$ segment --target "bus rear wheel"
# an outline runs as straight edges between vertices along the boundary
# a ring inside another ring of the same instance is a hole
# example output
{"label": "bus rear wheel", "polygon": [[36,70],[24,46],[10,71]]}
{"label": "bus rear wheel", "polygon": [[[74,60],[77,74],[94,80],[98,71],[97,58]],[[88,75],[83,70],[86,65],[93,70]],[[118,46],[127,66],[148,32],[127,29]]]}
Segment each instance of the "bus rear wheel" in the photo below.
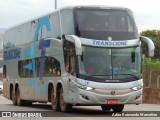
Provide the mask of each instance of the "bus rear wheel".
{"label": "bus rear wheel", "polygon": [[13,89],[13,87],[10,92],[11,96],[11,98],[13,105],[17,105],[17,99],[15,98],[17,98],[15,93]]}
{"label": "bus rear wheel", "polygon": [[16,93],[17,105],[20,106],[24,104],[24,101],[22,99],[21,101],[20,94],[19,86],[16,90]]}
{"label": "bus rear wheel", "polygon": [[51,95],[51,102],[53,111],[59,111],[60,109],[59,103],[57,102],[59,102],[57,98],[59,97],[56,98],[55,96],[54,89],[53,87],[50,95]]}
{"label": "bus rear wheel", "polygon": [[114,113],[115,112],[122,112],[124,108],[124,104],[121,104],[117,105],[112,105],[111,107]]}
{"label": "bus rear wheel", "polygon": [[64,93],[62,87],[60,90],[60,94],[59,98],[60,102],[60,108],[62,112],[70,112],[72,109],[72,104],[68,104],[64,102]]}
{"label": "bus rear wheel", "polygon": [[32,106],[32,103],[34,102],[30,101],[23,101],[23,105],[28,106]]}

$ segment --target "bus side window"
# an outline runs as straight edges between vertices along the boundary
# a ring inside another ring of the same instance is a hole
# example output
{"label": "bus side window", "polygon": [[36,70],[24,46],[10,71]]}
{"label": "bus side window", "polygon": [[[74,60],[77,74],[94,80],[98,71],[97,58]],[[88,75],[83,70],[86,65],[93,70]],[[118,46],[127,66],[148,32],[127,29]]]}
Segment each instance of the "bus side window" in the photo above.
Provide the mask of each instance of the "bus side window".
{"label": "bus side window", "polygon": [[23,72],[23,61],[18,61],[18,72],[20,77],[24,77]]}
{"label": "bus side window", "polygon": [[76,73],[76,56],[75,45],[72,43],[70,43],[70,51],[71,55],[70,53],[70,59],[69,60],[71,61],[69,61],[71,69],[70,73],[74,75],[76,75],[77,71]]}
{"label": "bus side window", "polygon": [[64,57],[65,61],[66,71],[67,72],[73,75],[76,75],[76,59],[75,46],[72,42],[66,41],[65,40],[65,43],[64,54],[65,52]]}
{"label": "bus side window", "polygon": [[39,77],[39,72],[40,62],[40,58],[35,58],[36,64],[36,76]]}
{"label": "bus side window", "polygon": [[42,76],[46,77],[50,77],[51,76],[49,71],[50,67],[49,64],[50,60],[49,62],[50,57],[45,57],[44,72],[43,74],[45,74]]}
{"label": "bus side window", "polygon": [[24,77],[23,74],[23,61],[18,61],[18,72],[20,77]]}
{"label": "bus side window", "polygon": [[18,71],[20,78],[21,76],[21,61],[18,61]]}
{"label": "bus side window", "polygon": [[54,65],[54,58],[53,60],[51,56],[50,59],[50,63],[49,61],[50,68],[49,72],[50,70],[50,76],[53,76],[54,75],[53,71]]}
{"label": "bus side window", "polygon": [[29,69],[23,67],[26,65],[30,63],[31,63],[31,59],[27,59],[29,60],[24,60],[18,61],[18,72],[20,77],[23,78],[29,78],[33,77],[33,71]]}
{"label": "bus side window", "polygon": [[[33,76],[33,72],[34,71],[30,70],[30,75],[31,79]],[[30,58],[29,63],[32,63],[32,60]]]}
{"label": "bus side window", "polygon": [[70,68],[70,73],[74,75],[76,72],[76,60],[75,55],[71,56],[70,57],[70,62],[69,60]]}
{"label": "bus side window", "polygon": [[25,64],[25,60],[22,61],[22,66],[21,65],[22,69],[22,77],[26,78],[26,71],[23,67],[23,66],[27,65]]}
{"label": "bus side window", "polygon": [[61,74],[60,62],[58,60],[54,59],[54,70],[55,68],[54,72],[55,70],[55,75],[58,76],[62,75]]}
{"label": "bus side window", "polygon": [[3,78],[6,78],[7,76],[7,69],[6,65],[3,65]]}
{"label": "bus side window", "polygon": [[54,58],[52,57],[46,57],[44,68],[44,73],[47,73],[43,75],[47,77],[51,77],[60,76],[61,75],[60,64],[60,62]]}
{"label": "bus side window", "polygon": [[54,58],[51,59],[54,59],[54,63],[53,67],[54,65],[53,69],[55,76],[60,76],[61,74],[60,66],[60,62]]}
{"label": "bus side window", "polygon": [[[25,77],[28,78],[30,78],[30,70],[29,69],[25,69],[26,73]],[[25,63],[26,65],[29,64],[29,60],[25,60]]]}
{"label": "bus side window", "polygon": [[18,62],[19,68],[18,72],[19,70],[19,76],[23,78],[25,77],[25,71],[23,67],[25,64],[23,59],[22,61],[20,61]]}

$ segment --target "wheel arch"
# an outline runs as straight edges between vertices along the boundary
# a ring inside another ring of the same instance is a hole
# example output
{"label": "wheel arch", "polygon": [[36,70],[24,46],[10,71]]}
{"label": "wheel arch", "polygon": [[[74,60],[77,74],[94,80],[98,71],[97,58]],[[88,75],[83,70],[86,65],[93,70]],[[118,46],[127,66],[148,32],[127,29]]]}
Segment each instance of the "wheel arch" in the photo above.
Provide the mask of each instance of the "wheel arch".
{"label": "wheel arch", "polygon": [[61,81],[60,80],[57,84],[56,89],[56,95],[59,93],[61,88],[63,89],[63,85]]}
{"label": "wheel arch", "polygon": [[51,96],[52,90],[56,91],[54,90],[54,86],[52,82],[51,81],[48,85],[48,102],[51,102]]}
{"label": "wheel arch", "polygon": [[14,89],[13,83],[10,83],[10,98],[12,101],[12,92]]}
{"label": "wheel arch", "polygon": [[16,91],[19,86],[19,84],[17,82],[15,85],[15,93]]}

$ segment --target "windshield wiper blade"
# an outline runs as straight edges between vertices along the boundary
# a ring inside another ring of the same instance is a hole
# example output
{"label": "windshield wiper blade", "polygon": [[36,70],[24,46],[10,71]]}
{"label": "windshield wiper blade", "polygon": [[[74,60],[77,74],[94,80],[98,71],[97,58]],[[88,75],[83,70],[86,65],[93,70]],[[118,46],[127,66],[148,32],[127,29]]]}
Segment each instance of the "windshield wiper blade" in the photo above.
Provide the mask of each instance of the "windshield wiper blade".
{"label": "windshield wiper blade", "polygon": [[136,78],[137,79],[139,79],[136,75],[132,74],[116,74],[119,75],[129,75]]}
{"label": "windshield wiper blade", "polygon": [[93,74],[88,76],[87,75],[86,79],[93,76],[113,76],[110,74],[106,74],[98,75],[94,74],[96,75]]}
{"label": "windshield wiper blade", "polygon": [[[112,76],[112,74],[101,74],[103,75],[99,74],[97,75],[95,74],[91,74],[93,75],[86,76],[85,79],[87,79],[94,76]],[[139,79],[136,75],[132,74],[116,74],[119,75],[130,75],[132,77],[136,78],[138,80]],[[113,76],[114,76],[114,75],[113,74]],[[113,79],[113,78],[112,77],[112,79]]]}

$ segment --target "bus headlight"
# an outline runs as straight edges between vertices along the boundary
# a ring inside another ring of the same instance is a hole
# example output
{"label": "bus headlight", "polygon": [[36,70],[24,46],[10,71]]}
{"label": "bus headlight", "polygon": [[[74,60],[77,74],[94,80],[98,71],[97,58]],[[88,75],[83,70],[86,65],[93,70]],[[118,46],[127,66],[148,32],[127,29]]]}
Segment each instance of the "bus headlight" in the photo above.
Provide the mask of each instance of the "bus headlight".
{"label": "bus headlight", "polygon": [[140,86],[132,87],[131,90],[136,91],[140,90],[141,88],[142,90],[143,85]]}
{"label": "bus headlight", "polygon": [[90,90],[96,89],[91,87],[85,86],[83,85],[78,83],[73,80],[71,80],[73,84],[80,88],[81,89],[83,89],[87,91],[92,91]]}

